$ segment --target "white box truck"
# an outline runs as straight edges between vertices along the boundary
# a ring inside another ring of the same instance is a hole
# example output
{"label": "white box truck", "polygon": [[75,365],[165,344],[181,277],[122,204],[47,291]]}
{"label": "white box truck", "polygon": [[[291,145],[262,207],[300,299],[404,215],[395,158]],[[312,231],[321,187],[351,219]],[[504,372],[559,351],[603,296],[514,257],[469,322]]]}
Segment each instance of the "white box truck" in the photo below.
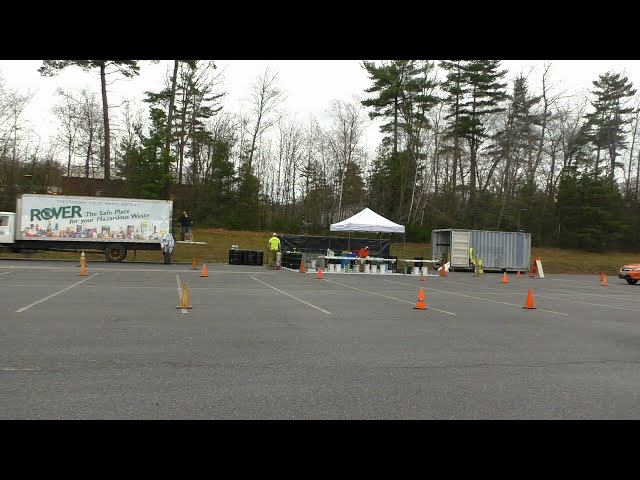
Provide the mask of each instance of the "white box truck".
{"label": "white box truck", "polygon": [[[15,253],[22,250],[92,251],[104,252],[107,262],[122,262],[131,250],[162,250],[161,241],[165,234],[172,233],[172,201],[119,198],[32,194],[23,194],[17,201],[16,212],[0,212],[0,247],[8,248]],[[171,262],[166,260],[167,254],[163,252],[166,264]]]}

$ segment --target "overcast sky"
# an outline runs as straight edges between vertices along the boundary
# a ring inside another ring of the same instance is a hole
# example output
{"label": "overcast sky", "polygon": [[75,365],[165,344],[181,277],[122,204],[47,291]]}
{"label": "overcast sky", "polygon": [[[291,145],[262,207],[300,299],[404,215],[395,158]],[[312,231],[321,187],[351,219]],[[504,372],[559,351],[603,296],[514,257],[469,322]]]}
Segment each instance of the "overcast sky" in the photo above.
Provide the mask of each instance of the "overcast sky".
{"label": "overcast sky", "polygon": [[[354,94],[364,99],[364,89],[370,86],[366,72],[361,66],[359,60],[249,60],[229,61],[216,61],[219,70],[224,71],[223,89],[227,94],[224,104],[225,109],[236,112],[240,110],[243,100],[247,97],[251,83],[269,66],[272,71],[278,72],[281,86],[287,93],[286,109],[305,121],[311,113],[322,122],[327,118],[326,111],[332,99],[350,100]],[[42,60],[0,60],[0,76],[4,78],[6,87],[24,92],[29,91],[36,93],[24,116],[43,141],[55,132],[56,126],[51,110],[56,101],[55,90],[60,87],[66,89],[79,89],[86,87],[99,93],[100,84],[97,72],[88,73],[76,68],[68,68],[55,77],[42,77],[37,70],[42,64]],[[521,72],[529,76],[533,86],[537,88],[545,62],[551,62],[551,80],[557,84],[556,88],[573,92],[589,90],[599,75],[611,70],[626,74],[636,87],[640,87],[640,60],[617,61],[601,60],[506,60],[501,65],[509,71],[508,78],[512,78]],[[109,104],[116,107],[123,99],[142,100],[144,91],[162,89],[164,74],[174,61],[163,61],[158,64],[141,61],[141,75],[132,79],[120,79],[109,87]],[[372,123],[367,131],[366,149],[373,151],[380,141],[377,123]]]}

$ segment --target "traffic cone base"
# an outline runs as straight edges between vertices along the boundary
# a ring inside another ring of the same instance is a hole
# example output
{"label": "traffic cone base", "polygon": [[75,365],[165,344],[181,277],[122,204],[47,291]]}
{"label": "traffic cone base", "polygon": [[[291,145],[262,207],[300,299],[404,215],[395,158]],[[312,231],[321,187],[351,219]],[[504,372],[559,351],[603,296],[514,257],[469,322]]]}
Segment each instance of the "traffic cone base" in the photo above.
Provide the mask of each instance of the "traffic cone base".
{"label": "traffic cone base", "polygon": [[86,265],[84,262],[82,262],[78,276],[86,276],[88,275]]}
{"label": "traffic cone base", "polygon": [[418,299],[415,306],[414,305],[414,309],[425,310],[426,310],[426,304],[424,300],[424,292],[423,288],[420,288],[418,295]]}
{"label": "traffic cone base", "polygon": [[183,284],[182,293],[180,299],[180,305],[177,306],[178,309],[191,309],[192,307],[190,304],[188,289],[187,283]]}
{"label": "traffic cone base", "polygon": [[201,272],[200,277],[208,277],[208,273],[207,271],[206,264],[203,264],[203,267]]}
{"label": "traffic cone base", "polygon": [[506,270],[503,274],[503,277],[501,283],[506,284],[504,283],[508,283],[508,280]]}
{"label": "traffic cone base", "polygon": [[535,305],[534,307],[533,294],[531,287],[528,291],[527,297],[525,305],[521,308],[530,309],[536,309]]}

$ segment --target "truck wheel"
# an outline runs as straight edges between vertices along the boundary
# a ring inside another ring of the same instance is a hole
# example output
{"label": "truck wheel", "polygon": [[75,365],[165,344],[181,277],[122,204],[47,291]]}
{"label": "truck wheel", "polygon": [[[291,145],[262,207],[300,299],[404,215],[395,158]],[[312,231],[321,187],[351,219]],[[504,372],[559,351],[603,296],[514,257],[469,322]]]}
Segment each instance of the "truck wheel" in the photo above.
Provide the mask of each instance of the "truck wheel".
{"label": "truck wheel", "polygon": [[105,257],[107,262],[122,262],[126,258],[127,252],[126,248],[120,244],[109,244],[105,250]]}
{"label": "truck wheel", "polygon": [[631,279],[626,279],[627,283],[631,284],[632,285],[636,284],[638,281],[639,280]]}

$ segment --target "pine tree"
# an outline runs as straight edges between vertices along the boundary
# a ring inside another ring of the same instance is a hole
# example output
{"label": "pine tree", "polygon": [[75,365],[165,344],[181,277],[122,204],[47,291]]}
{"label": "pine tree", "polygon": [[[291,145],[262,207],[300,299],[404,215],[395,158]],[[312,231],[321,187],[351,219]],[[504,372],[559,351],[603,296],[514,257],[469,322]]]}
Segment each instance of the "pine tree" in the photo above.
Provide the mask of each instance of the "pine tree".
{"label": "pine tree", "polygon": [[609,156],[608,174],[610,179],[615,179],[616,168],[621,165],[616,159],[620,155],[619,150],[626,148],[625,128],[632,120],[633,107],[626,105],[630,98],[634,96],[636,92],[628,78],[618,73],[607,72],[592,83],[595,88],[591,93],[596,97],[592,104],[594,111],[586,115],[588,132],[588,137],[596,152],[596,160],[595,170],[597,175],[602,153],[607,152]]}

